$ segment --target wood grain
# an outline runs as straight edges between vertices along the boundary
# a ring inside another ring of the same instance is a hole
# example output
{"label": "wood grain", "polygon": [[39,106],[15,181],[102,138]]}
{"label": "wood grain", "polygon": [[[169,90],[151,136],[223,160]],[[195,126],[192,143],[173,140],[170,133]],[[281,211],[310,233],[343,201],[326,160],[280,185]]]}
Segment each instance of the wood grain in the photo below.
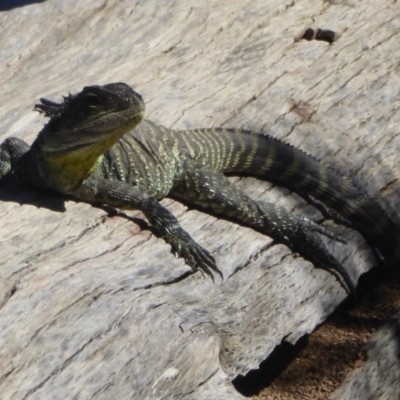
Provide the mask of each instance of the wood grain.
{"label": "wood grain", "polygon": [[[178,218],[183,227],[213,254],[226,279],[215,284],[199,275],[185,276],[189,268],[171,254],[169,246],[131,220],[117,216],[109,218],[104,210],[49,194],[22,189],[14,182],[0,189],[0,345],[0,391],[4,399],[113,398],[148,398],[228,399],[243,398],[231,385],[232,378],[256,368],[283,340],[292,343],[313,330],[347,297],[334,276],[292,254],[288,249],[251,230],[201,213],[168,199],[162,201]],[[138,2],[94,0],[87,2],[56,0],[0,13],[0,95],[1,140],[13,135],[32,142],[45,120],[30,110],[40,96],[60,100],[62,94],[79,91],[85,85],[126,81],[145,97],[148,118],[171,128],[239,126],[273,134],[337,166],[380,202],[396,220],[399,203],[399,101],[400,9],[397,1],[295,1],[267,2],[260,0],[235,2],[146,0]],[[317,220],[322,216],[291,192],[256,179],[232,179],[253,198],[269,199]],[[376,263],[359,234],[340,227],[349,244],[328,243],[330,248],[356,278]],[[334,30],[341,34],[333,44],[319,41],[295,41],[296,35],[308,27]],[[144,217],[137,211],[127,213],[136,220]]]}

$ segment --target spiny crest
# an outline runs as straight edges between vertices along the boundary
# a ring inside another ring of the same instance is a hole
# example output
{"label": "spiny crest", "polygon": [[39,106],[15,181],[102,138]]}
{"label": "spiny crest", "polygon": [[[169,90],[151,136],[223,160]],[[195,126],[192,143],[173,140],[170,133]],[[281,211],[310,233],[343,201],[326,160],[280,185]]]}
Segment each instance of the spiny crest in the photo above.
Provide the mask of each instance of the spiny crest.
{"label": "spiny crest", "polygon": [[40,104],[35,105],[34,110],[39,112],[50,118],[50,122],[55,123],[61,119],[63,119],[64,124],[71,124],[71,126],[82,121],[86,118],[96,118],[100,115],[104,115],[108,112],[125,112],[128,116],[142,113],[142,117],[146,107],[141,96],[125,83],[118,82],[109,84],[103,86],[95,85],[84,87],[82,91],[74,95],[70,94],[63,97],[63,102],[59,103],[43,98],[40,99]]}
{"label": "spiny crest", "polygon": [[42,114],[46,117],[51,118],[56,118],[60,116],[64,112],[66,105],[67,107],[76,96],[75,96],[70,93],[69,92],[68,96],[63,96],[63,103],[58,103],[54,102],[45,98],[40,98],[41,104],[36,104],[33,111],[37,111]]}

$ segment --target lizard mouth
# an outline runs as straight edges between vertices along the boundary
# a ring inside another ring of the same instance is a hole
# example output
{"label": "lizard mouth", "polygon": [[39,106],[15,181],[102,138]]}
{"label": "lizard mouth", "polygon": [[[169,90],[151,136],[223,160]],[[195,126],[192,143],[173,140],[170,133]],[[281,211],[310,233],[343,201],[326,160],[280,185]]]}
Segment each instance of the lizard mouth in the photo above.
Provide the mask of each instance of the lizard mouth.
{"label": "lizard mouth", "polygon": [[91,152],[95,151],[99,156],[103,153],[115,143],[123,136],[131,131],[141,122],[144,117],[144,110],[132,112],[131,108],[117,112],[110,112],[89,121],[80,127],[78,131],[70,133],[67,137],[63,138],[63,143],[61,147],[58,141],[52,144],[48,139],[45,150],[49,157],[54,158],[62,157],[66,154]]}
{"label": "lizard mouth", "polygon": [[85,122],[80,128],[83,131],[88,133],[90,137],[96,141],[96,136],[90,136],[90,133],[103,134],[109,135],[113,132],[124,130],[131,130],[143,120],[145,113],[144,109],[129,109],[118,111],[119,112],[112,111],[99,115]]}

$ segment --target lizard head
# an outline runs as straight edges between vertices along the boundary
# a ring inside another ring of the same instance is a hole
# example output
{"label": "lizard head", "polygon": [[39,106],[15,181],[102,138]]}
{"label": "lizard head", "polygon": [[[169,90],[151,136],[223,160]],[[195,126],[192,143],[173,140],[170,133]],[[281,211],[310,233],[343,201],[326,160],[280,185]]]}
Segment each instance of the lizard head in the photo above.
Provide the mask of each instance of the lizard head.
{"label": "lizard head", "polygon": [[87,86],[79,94],[66,96],[61,104],[45,99],[40,99],[41,103],[35,106],[35,110],[51,118],[39,134],[36,141],[38,152],[44,175],[57,176],[57,186],[61,191],[63,186],[73,186],[89,176],[99,163],[105,151],[114,145],[120,138],[138,125],[144,117],[145,105],[141,96],[125,83],[113,83],[102,86]]}
{"label": "lizard head", "polygon": [[65,154],[73,154],[98,153],[98,157],[103,153],[125,134],[135,127],[144,118],[145,105],[141,96],[125,83],[113,83],[102,86],[87,86],[79,94],[66,96],[61,104],[42,98],[40,104],[35,105],[35,109],[51,119],[39,134],[41,149],[48,157],[61,157]]}

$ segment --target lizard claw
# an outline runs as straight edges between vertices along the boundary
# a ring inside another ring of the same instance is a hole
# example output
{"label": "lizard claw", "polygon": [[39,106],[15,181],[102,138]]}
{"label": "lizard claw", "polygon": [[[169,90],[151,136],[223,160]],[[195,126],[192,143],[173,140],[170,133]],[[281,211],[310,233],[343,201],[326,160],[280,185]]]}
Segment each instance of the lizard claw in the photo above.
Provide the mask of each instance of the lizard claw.
{"label": "lizard claw", "polygon": [[[258,206],[260,207],[266,217],[265,232],[269,234],[280,242],[286,244],[294,251],[299,253],[300,255],[314,264],[324,266],[325,269],[331,270],[345,289],[350,293],[354,295],[356,288],[348,272],[328,251],[318,234],[321,234],[342,243],[346,243],[342,238],[330,230],[304,217],[294,214],[288,213],[285,209],[276,207],[275,205],[261,201],[257,201]],[[285,223],[280,222],[283,219]]]}
{"label": "lizard claw", "polygon": [[163,237],[172,247],[174,253],[185,260],[186,263],[195,271],[199,270],[204,274],[210,277],[214,283],[215,280],[213,272],[219,275],[223,281],[223,274],[217,266],[215,260],[208,251],[195,242],[186,232],[178,228],[174,233],[174,235],[167,235]]}
{"label": "lizard claw", "polygon": [[213,257],[209,253],[209,252],[196,243],[194,241],[191,246],[187,244],[183,250],[182,248],[182,256],[185,260],[188,265],[192,267],[193,270],[200,270],[204,274],[208,275],[212,279],[213,283],[215,280],[212,271],[218,274],[223,281],[223,274],[217,266]]}
{"label": "lizard claw", "polygon": [[316,233],[319,233],[342,243],[346,243],[341,237],[321,226],[316,224],[309,220],[304,218],[298,232],[296,237],[292,237],[290,241],[293,248],[301,250],[302,255],[310,261],[317,264],[323,265],[335,275],[341,283],[340,276],[344,281],[345,285],[342,284],[348,292],[354,296],[356,291],[356,288],[347,270],[328,252],[323,243]]}
{"label": "lizard claw", "polygon": [[343,244],[347,244],[347,241],[340,236],[336,234],[331,230],[326,228],[311,221],[307,219],[308,220],[304,219],[309,223],[309,228],[313,231],[323,235],[327,237]]}

